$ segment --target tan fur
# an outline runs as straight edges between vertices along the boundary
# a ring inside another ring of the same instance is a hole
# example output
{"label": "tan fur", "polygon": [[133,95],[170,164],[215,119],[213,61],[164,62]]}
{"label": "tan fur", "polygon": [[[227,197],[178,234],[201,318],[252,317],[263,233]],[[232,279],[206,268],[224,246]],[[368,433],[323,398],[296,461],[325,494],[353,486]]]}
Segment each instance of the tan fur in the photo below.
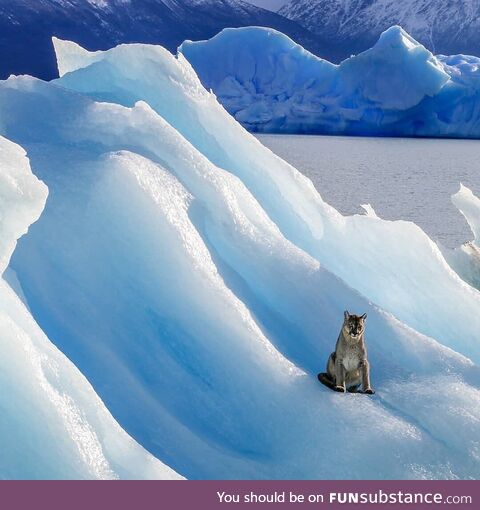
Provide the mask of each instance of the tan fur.
{"label": "tan fur", "polygon": [[364,335],[365,331],[366,314],[362,316],[350,315],[348,311],[345,311],[344,322],[337,341],[335,351],[329,357],[327,365],[327,373],[333,382],[335,391],[345,392],[348,388],[349,391],[356,391],[361,384],[365,393],[374,393],[370,383],[370,367],[367,357],[367,353]]}

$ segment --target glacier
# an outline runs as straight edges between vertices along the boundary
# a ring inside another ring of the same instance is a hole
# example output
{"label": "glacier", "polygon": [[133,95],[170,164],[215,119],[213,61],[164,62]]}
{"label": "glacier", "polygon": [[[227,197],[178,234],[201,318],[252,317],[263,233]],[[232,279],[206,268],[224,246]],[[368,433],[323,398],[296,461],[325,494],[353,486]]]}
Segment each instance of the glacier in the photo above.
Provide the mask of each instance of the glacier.
{"label": "glacier", "polygon": [[[33,174],[48,187],[48,199],[26,235],[19,238],[8,267],[13,296],[47,336],[83,373],[120,426],[149,453],[187,478],[317,478],[350,479],[407,478],[477,478],[480,474],[480,391],[479,348],[474,336],[480,325],[480,294],[454,271],[437,245],[414,223],[382,221],[370,207],[367,215],[344,216],[323,201],[309,180],[272,153],[235,121],[203,86],[183,53],[175,57],[161,47],[137,44],[123,45],[104,52],[89,52],[71,42],[54,39],[61,79],[49,83],[23,75],[0,82],[0,135],[25,149]],[[368,313],[367,339],[376,395],[338,395],[320,386],[316,377],[334,346],[345,309]],[[24,232],[26,224],[16,227],[10,244]],[[424,87],[435,86],[435,75]],[[146,475],[134,466],[138,478]]]}
{"label": "glacier", "polygon": [[394,26],[383,32],[373,47],[336,65],[313,55],[283,34],[272,29],[253,27],[224,30],[210,40],[196,42],[186,41],[178,49],[193,66],[207,89],[212,89],[226,109],[249,130],[255,132],[387,136],[445,137],[478,138],[480,134],[479,94],[480,88],[480,59],[471,55],[435,56],[400,27]]}
{"label": "glacier", "polygon": [[[0,280],[0,406],[2,418],[0,422],[0,445],[2,452],[0,463],[0,477],[14,479],[59,478],[63,479],[180,478],[176,473],[149,454],[121,429],[89,384],[76,368],[47,338],[15,291],[3,276]],[[0,136],[0,275],[5,271],[18,238],[26,233],[29,225],[38,219],[47,198],[47,187],[33,175],[23,149]],[[10,270],[8,281],[15,277]]]}

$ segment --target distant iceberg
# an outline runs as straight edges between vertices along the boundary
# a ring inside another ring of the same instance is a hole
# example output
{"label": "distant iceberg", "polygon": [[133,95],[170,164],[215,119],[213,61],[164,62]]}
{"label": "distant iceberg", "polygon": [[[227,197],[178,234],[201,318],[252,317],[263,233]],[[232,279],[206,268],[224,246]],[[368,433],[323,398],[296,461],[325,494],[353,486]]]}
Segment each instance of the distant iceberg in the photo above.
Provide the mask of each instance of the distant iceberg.
{"label": "distant iceberg", "polygon": [[474,195],[470,189],[461,184],[459,191],[451,197],[454,204],[465,218],[472,231],[474,237],[472,241],[466,243],[454,250],[445,250],[445,255],[450,264],[464,280],[474,287],[480,290],[480,199]]}
{"label": "distant iceberg", "polygon": [[[150,45],[123,45],[105,52],[90,53],[72,42],[54,40],[61,78],[49,84],[30,77],[13,77],[0,84],[0,134],[26,150],[33,173],[47,185],[49,194],[44,208],[36,207],[38,219],[18,242],[8,268],[16,278],[10,280],[44,333],[84,374],[122,428],[155,457],[187,478],[330,478],[343,479],[416,478],[479,478],[478,438],[480,434],[480,347],[475,336],[480,327],[480,293],[456,275],[436,245],[416,224],[381,220],[367,205],[368,215],[344,216],[323,201],[310,181],[244,130],[203,86],[186,58]],[[376,396],[338,395],[319,385],[317,378],[334,346],[345,309],[368,314],[368,345]],[[430,91],[442,77],[436,70],[423,86]],[[131,466],[137,476],[146,477],[142,462]],[[16,239],[35,217],[14,230]]]}
{"label": "distant iceberg", "polygon": [[178,48],[194,67],[206,88],[213,90],[224,107],[249,130],[256,132],[399,136],[458,137],[476,138],[480,136],[480,58],[469,56],[434,56],[400,27],[393,26],[382,34],[375,46],[336,65],[315,56],[275,30],[255,27],[226,29],[208,41],[185,42]]}

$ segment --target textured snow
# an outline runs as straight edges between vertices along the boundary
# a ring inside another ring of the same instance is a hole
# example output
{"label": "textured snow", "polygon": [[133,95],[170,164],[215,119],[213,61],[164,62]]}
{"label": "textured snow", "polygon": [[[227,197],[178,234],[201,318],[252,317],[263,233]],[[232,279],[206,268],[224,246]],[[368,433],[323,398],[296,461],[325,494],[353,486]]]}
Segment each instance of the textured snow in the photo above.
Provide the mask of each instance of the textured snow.
{"label": "textured snow", "polygon": [[[478,347],[472,333],[479,329],[479,294],[453,272],[434,243],[414,224],[381,221],[370,209],[368,216],[344,217],[321,200],[310,181],[273,154],[239,126],[202,86],[188,62],[156,46],[124,45],[107,52],[91,54],[71,43],[55,40],[60,68],[70,71],[52,84],[22,76],[0,83],[0,132],[27,149],[33,172],[49,187],[49,197],[42,215],[19,242],[10,264],[36,321],[54,343],[79,367],[124,429],[153,454],[186,477],[197,478],[478,478],[479,393]],[[315,381],[334,345],[345,308],[368,314],[368,341],[377,396],[335,395]]]}
{"label": "textured snow", "polygon": [[[174,472],[162,464],[130,438],[114,420],[90,385],[71,362],[49,341],[12,288],[0,276],[0,406],[2,413],[0,424],[0,475],[2,479],[89,478],[111,479],[120,478],[179,478]],[[17,145],[0,136],[0,274],[4,270],[14,249],[16,241],[39,216],[43,209],[47,195],[47,187],[32,174],[25,151]],[[10,280],[16,275],[10,269]],[[17,292],[22,292],[17,280]]]}
{"label": "textured snow", "polygon": [[478,102],[480,58],[466,56],[436,57],[399,27],[395,26],[384,32],[372,48],[337,65],[332,64],[311,54],[282,34],[271,29],[253,28],[227,29],[208,41],[182,43],[180,50],[193,66],[207,89],[213,89],[219,100],[232,115],[251,131],[267,132],[421,136],[480,137],[480,120]]}

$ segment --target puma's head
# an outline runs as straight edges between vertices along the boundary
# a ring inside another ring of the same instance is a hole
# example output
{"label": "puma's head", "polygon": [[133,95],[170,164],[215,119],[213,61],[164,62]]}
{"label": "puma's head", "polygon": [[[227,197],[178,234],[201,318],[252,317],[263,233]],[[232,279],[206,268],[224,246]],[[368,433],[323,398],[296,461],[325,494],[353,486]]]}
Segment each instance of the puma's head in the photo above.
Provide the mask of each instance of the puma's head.
{"label": "puma's head", "polygon": [[344,313],[344,322],[343,326],[344,330],[352,339],[356,339],[360,338],[363,334],[365,329],[367,314],[364,314],[361,316],[350,314],[347,310]]}

